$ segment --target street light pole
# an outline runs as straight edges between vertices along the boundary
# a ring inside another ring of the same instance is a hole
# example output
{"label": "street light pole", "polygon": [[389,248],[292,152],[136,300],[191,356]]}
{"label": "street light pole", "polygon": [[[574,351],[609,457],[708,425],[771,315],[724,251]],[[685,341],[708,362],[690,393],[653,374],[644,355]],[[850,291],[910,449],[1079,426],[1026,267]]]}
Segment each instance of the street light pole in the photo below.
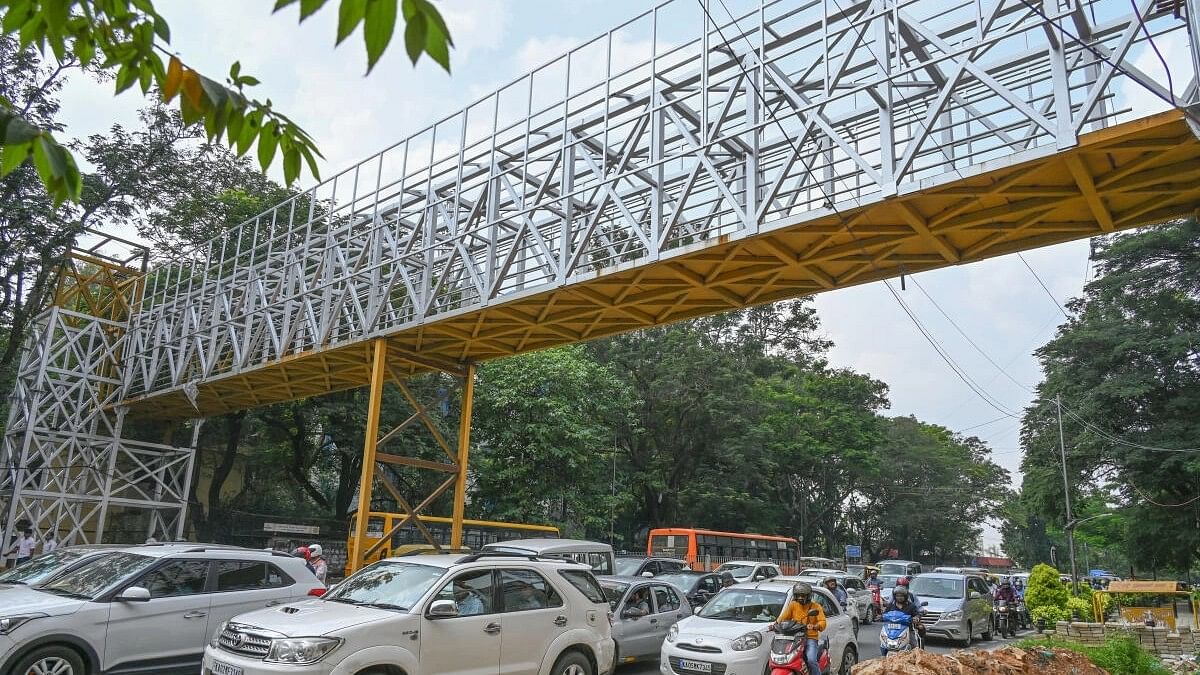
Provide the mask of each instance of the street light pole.
{"label": "street light pole", "polygon": [[1062,462],[1062,471],[1064,487],[1064,496],[1066,511],[1067,532],[1070,558],[1070,563],[1073,595],[1078,596],[1076,560],[1073,534],[1072,515],[1069,491],[1070,491],[1065,453],[1065,440],[1062,423],[1062,412],[1061,395],[1056,395],[1057,418],[1060,441],[1060,454]]}

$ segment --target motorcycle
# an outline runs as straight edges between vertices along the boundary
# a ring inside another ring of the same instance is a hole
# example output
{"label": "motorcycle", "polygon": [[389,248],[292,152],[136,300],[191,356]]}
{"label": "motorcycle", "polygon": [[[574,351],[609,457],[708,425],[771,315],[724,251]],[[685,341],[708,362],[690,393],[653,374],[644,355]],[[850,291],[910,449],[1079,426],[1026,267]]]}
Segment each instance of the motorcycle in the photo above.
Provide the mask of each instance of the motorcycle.
{"label": "motorcycle", "polygon": [[872,594],[872,600],[873,608],[869,609],[868,623],[878,617],[882,612],[883,604],[881,594],[881,587],[877,585],[874,585],[870,587]]}
{"label": "motorcycle", "polygon": [[1023,598],[1017,597],[1014,613],[1017,621],[1018,628],[1025,630],[1032,628],[1032,622]]}
{"label": "motorcycle", "polygon": [[[807,625],[792,621],[784,621],[775,625],[774,629],[777,635],[772,641],[770,657],[771,668],[770,675],[809,675],[805,657],[806,648],[809,641]],[[819,639],[820,650],[818,661],[821,671],[818,675],[827,675],[831,672],[827,638]],[[811,610],[808,615],[810,618],[818,615],[817,610]]]}
{"label": "motorcycle", "polygon": [[1005,638],[1015,636],[1015,631],[1012,626],[1012,611],[1007,600],[996,600],[995,613],[995,626],[1002,639]]}
{"label": "motorcycle", "polygon": [[913,624],[910,615],[897,610],[891,610],[882,615],[881,620],[883,624],[880,633],[880,643],[881,655],[885,657],[893,652],[903,652],[921,648],[920,637]]}

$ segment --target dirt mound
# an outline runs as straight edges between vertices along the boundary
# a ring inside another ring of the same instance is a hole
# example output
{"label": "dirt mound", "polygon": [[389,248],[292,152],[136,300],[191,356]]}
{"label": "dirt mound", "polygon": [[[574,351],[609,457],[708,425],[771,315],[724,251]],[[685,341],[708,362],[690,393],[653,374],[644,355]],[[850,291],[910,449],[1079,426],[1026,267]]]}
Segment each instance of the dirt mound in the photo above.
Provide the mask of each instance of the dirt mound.
{"label": "dirt mound", "polygon": [[947,656],[919,650],[859,664],[852,671],[854,675],[1107,675],[1106,671],[1094,665],[1083,655],[1064,649],[1036,650],[1024,650],[1012,646],[990,652],[984,651],[956,652]]}

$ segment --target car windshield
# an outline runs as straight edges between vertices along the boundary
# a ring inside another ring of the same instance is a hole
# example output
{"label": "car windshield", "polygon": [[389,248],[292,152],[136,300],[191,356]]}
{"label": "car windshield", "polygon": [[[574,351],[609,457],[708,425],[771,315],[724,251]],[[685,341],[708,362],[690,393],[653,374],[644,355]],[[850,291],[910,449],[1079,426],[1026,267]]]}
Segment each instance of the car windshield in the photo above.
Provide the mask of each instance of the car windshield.
{"label": "car windshield", "polygon": [[148,568],[156,561],[156,557],[124,552],[116,552],[110,555],[101,556],[40,587],[39,590],[50,593],[83,599],[94,599],[119,582]]}
{"label": "car windshield", "polygon": [[607,580],[601,580],[600,583],[610,607],[610,610],[615,611],[621,599],[631,584]]}
{"label": "car windshield", "polygon": [[965,580],[960,578],[938,578],[922,576],[917,576],[910,583],[910,590],[921,599],[928,598],[941,598],[958,599],[964,597],[965,585]]}
{"label": "car windshield", "polygon": [[635,575],[643,562],[642,558],[617,558],[615,562],[615,574],[619,576],[628,576]]}
{"label": "car windshield", "polygon": [[95,550],[84,548],[63,548],[35,558],[19,566],[0,574],[0,584],[11,584],[34,585],[44,581],[67,566],[87,556],[96,554]]}
{"label": "car windshield", "polygon": [[753,570],[753,567],[749,565],[741,564],[726,563],[717,568],[716,572],[728,572],[737,579],[744,579],[749,577]]}
{"label": "car windshield", "polygon": [[324,596],[324,600],[349,604],[375,606],[408,611],[445,573],[445,569],[434,566],[384,560],[365,568],[342,582]]}
{"label": "car windshield", "polygon": [[754,623],[769,623],[775,621],[781,613],[785,599],[785,593],[754,589],[728,588],[718,593],[697,615],[703,618]]}
{"label": "car windshield", "polygon": [[702,577],[701,575],[679,574],[660,574],[654,579],[674,585],[687,593],[691,593]]}

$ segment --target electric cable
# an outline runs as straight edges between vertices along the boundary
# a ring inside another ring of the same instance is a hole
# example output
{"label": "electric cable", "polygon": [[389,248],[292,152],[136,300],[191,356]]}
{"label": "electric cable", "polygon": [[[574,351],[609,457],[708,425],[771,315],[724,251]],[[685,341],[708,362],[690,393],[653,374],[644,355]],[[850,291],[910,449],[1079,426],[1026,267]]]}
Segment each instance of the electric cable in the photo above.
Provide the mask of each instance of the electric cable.
{"label": "electric cable", "polygon": [[1027,269],[1028,269],[1042,289],[1058,308],[1065,318],[1071,319],[1071,316],[1049,289],[1048,287],[1022,254],[1018,251],[1017,255]]}

